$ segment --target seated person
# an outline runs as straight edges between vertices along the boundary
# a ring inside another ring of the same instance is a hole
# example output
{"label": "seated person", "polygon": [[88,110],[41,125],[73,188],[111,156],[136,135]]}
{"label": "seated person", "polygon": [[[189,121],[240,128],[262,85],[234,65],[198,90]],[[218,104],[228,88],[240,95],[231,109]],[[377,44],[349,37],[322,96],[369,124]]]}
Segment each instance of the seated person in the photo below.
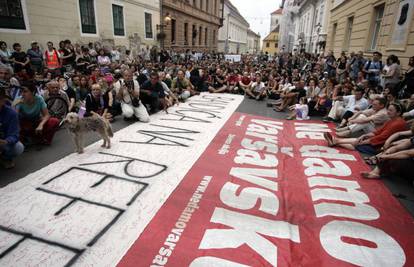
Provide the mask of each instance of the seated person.
{"label": "seated person", "polygon": [[266,87],[264,83],[262,82],[262,78],[260,74],[257,74],[256,77],[256,81],[252,83],[251,87],[245,90],[246,95],[247,95],[251,98],[253,98],[257,100],[263,100],[266,96]]}
{"label": "seated person", "polygon": [[[61,90],[58,82],[52,80],[45,85],[47,89],[44,93],[43,97],[45,102],[47,103],[47,107],[49,111],[50,116],[54,117],[60,120],[65,119],[63,118],[69,111],[70,103],[69,98],[65,91]],[[61,101],[55,98],[60,98],[64,100],[62,101]]]}
{"label": "seated person", "polygon": [[306,97],[302,97],[301,99],[300,97],[299,103],[289,107],[289,109],[291,112],[289,116],[287,118],[288,120],[292,120],[296,118],[296,120],[308,120],[310,119],[308,115],[309,113],[309,108],[308,104],[307,99]]}
{"label": "seated person", "polygon": [[411,137],[390,143],[390,146],[381,153],[375,156],[375,163],[377,166],[372,171],[368,172],[362,172],[361,176],[368,179],[378,179],[384,176],[397,176],[412,179],[414,170],[414,166],[413,162],[414,156],[414,127],[411,127]]}
{"label": "seated person", "polygon": [[143,122],[149,122],[149,115],[145,107],[140,100],[140,87],[137,80],[133,80],[133,73],[129,70],[123,70],[123,78],[114,84],[114,88],[116,93],[116,98],[121,104],[121,108],[124,119],[130,119],[134,117],[134,116],[138,119]]}
{"label": "seated person", "polygon": [[240,92],[238,84],[239,84],[240,79],[237,68],[236,70],[235,68],[228,76],[227,79],[227,86],[230,93],[234,93],[237,94]]}
{"label": "seated person", "polygon": [[159,76],[157,72],[152,72],[150,75],[150,80],[147,81],[142,84],[141,89],[141,98],[143,103],[150,106],[151,110],[151,113],[155,113],[159,111],[159,109],[163,109],[168,106],[167,105],[165,98],[164,88],[163,87],[159,80]]}
{"label": "seated person", "polygon": [[386,103],[386,98],[376,98],[372,103],[372,108],[365,110],[356,112],[348,121],[348,125],[344,127],[337,129],[337,137],[349,137],[353,134],[358,134],[356,133],[362,132],[365,134],[372,132],[382,127],[387,120],[388,122],[389,118],[385,107]]}
{"label": "seated person", "polygon": [[388,138],[393,134],[397,132],[404,131],[406,128],[406,123],[401,117],[403,110],[402,105],[395,103],[391,103],[388,107],[388,115],[390,120],[385,123],[383,127],[370,133],[363,135],[358,138],[335,138],[329,133],[324,134],[325,139],[328,143],[329,146],[340,146],[352,150],[357,150],[362,153],[373,155],[377,154],[380,149],[385,143]]}
{"label": "seated person", "polygon": [[217,69],[215,75],[213,75],[212,80],[212,86],[209,87],[209,92],[212,93],[222,93],[228,91],[226,77],[224,76],[222,71],[221,69]]}
{"label": "seated person", "polygon": [[250,77],[248,72],[244,72],[242,77],[241,77],[239,82],[238,84],[242,91],[243,89],[244,93],[248,88],[249,90],[253,82],[252,81]]}
{"label": "seated person", "polygon": [[48,109],[44,100],[41,96],[36,95],[36,89],[35,85],[31,83],[22,87],[22,96],[16,104],[16,109],[19,115],[21,133],[20,131],[20,138],[24,144],[29,141],[41,144],[50,145],[59,126],[59,120],[50,116]]}
{"label": "seated person", "polygon": [[191,91],[192,89],[190,81],[186,78],[184,73],[181,69],[177,74],[177,77],[173,79],[171,87],[172,92],[176,94],[177,95],[179,100],[184,102],[187,99],[191,96]]}
{"label": "seated person", "polygon": [[276,111],[280,112],[285,110],[286,108],[287,107],[295,104],[298,103],[300,98],[302,97],[306,97],[306,91],[304,88],[304,83],[303,79],[298,81],[294,82],[294,87],[289,90],[282,95],[281,96],[281,102],[277,103],[276,104],[275,111]]}
{"label": "seated person", "polygon": [[160,82],[163,87],[165,96],[166,104],[167,106],[164,108],[166,109],[169,107],[174,106],[172,105],[177,104],[178,106],[179,101],[177,97],[171,90],[168,86],[168,84],[164,82],[165,74],[165,72],[159,72],[159,78]]}
{"label": "seated person", "polygon": [[16,111],[5,103],[8,101],[6,93],[4,88],[0,88],[0,163],[4,168],[9,169],[14,167],[14,159],[18,156],[23,153],[24,149],[23,144],[19,140],[19,124],[18,115]]}
{"label": "seated person", "polygon": [[364,89],[359,87],[355,90],[355,94],[353,95],[338,96],[332,99],[342,101],[344,102],[336,102],[336,105],[333,106],[327,117],[325,121],[334,121],[341,120],[340,127],[344,127],[348,120],[355,112],[365,110],[368,106],[368,101],[363,97],[364,93]]}
{"label": "seated person", "polygon": [[109,98],[103,94],[102,89],[100,84],[93,84],[91,88],[91,93],[88,94],[85,101],[86,102],[85,106],[86,110],[84,117],[92,116],[94,112],[95,113],[100,115],[105,118],[109,120],[112,120],[112,114],[110,113]]}
{"label": "seated person", "polygon": [[75,112],[75,104],[77,100],[75,91],[70,87],[69,87],[67,82],[65,78],[61,77],[58,80],[58,81],[60,88],[61,91],[65,92],[69,100],[69,103],[68,112]]}

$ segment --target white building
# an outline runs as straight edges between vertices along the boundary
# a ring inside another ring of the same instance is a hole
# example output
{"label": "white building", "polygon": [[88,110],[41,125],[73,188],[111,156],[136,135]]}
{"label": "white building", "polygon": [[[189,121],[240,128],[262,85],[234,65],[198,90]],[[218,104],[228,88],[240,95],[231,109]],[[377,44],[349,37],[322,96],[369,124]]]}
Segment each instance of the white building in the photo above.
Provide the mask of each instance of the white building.
{"label": "white building", "polygon": [[328,25],[329,15],[330,0],[287,0],[283,2],[283,12],[281,24],[280,43],[279,49],[291,52],[293,51],[315,53],[321,52],[325,48]]}
{"label": "white building", "polygon": [[37,41],[42,49],[46,49],[46,43],[51,40],[57,47],[60,40],[70,39],[74,43],[86,44],[90,42],[98,42],[105,46],[118,46],[128,48],[135,52],[145,45],[154,45],[158,43],[156,37],[157,32],[156,25],[160,23],[160,4],[159,0],[73,0],[14,0],[5,2],[5,8],[1,7],[3,21],[8,20],[14,23],[0,24],[0,39],[8,43],[9,49],[14,42],[21,43],[24,50],[30,47],[30,41]]}
{"label": "white building", "polygon": [[271,31],[275,29],[278,24],[279,26],[281,21],[283,9],[281,8],[280,8],[271,13],[271,17],[270,30]]}
{"label": "white building", "polygon": [[247,52],[248,48],[247,44],[249,24],[243,17],[239,12],[237,8],[228,0],[224,0],[223,25],[219,30],[218,35],[218,50],[219,52],[239,54]]}
{"label": "white building", "polygon": [[247,52],[250,54],[256,54],[260,52],[260,48],[261,36],[250,29],[248,29],[247,38]]}

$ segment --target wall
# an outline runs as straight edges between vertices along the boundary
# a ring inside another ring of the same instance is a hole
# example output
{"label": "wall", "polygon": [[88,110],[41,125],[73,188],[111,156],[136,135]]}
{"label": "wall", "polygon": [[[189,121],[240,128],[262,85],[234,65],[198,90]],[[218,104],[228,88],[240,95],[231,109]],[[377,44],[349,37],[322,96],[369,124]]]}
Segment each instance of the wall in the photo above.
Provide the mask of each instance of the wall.
{"label": "wall", "polygon": [[[21,43],[24,49],[29,48],[31,41],[36,40],[42,48],[46,48],[46,41],[52,41],[57,47],[59,40],[69,39],[74,43],[78,42],[83,43],[99,41],[108,44],[130,47],[130,42],[140,42],[141,45],[156,45],[156,24],[159,24],[159,0],[150,0],[142,1],[134,0],[124,1],[102,0],[95,0],[95,16],[97,28],[97,35],[87,35],[81,34],[80,23],[79,5],[77,0],[67,0],[63,1],[55,0],[22,0],[22,4],[26,7],[28,22],[30,30],[22,33],[0,29],[0,39],[6,41],[10,48],[15,41]],[[115,37],[113,31],[112,3],[123,5],[125,37]],[[144,32],[144,12],[152,13],[152,25],[154,38],[150,39],[145,39]],[[128,38],[135,36],[139,38]]]}
{"label": "wall", "polygon": [[[385,4],[384,15],[381,24],[377,46],[374,50],[380,51],[383,55],[383,61],[385,61],[387,56],[391,54],[397,55],[401,62],[402,67],[406,70],[409,57],[414,55],[414,16],[409,22],[409,33],[405,43],[400,48],[392,47],[392,34],[394,30],[395,19],[398,17],[397,12],[400,1],[394,0],[384,0],[380,1],[368,0],[365,1],[351,0],[349,1],[339,1],[331,10],[330,21],[328,33],[327,49],[333,50],[337,57],[341,51],[363,51],[366,57],[371,57],[373,50],[370,49],[370,42],[372,38],[375,11],[374,13],[374,8],[381,4]],[[344,42],[347,32],[347,19],[352,16],[354,17],[352,31],[350,38],[349,47]],[[336,34],[334,34],[334,24],[337,23]]]}

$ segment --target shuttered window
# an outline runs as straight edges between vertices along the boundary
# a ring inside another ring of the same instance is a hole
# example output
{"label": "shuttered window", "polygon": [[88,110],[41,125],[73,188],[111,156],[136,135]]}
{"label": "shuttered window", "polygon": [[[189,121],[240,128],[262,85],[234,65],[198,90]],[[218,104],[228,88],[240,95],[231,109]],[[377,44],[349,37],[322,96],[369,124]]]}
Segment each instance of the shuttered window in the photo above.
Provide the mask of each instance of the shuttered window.
{"label": "shuttered window", "polygon": [[123,6],[121,6],[113,4],[112,7],[113,17],[114,35],[119,36],[123,36],[125,35],[124,22],[123,10]]}
{"label": "shuttered window", "polygon": [[95,13],[94,6],[94,0],[79,0],[80,13],[81,21],[81,27],[82,33],[91,34],[97,34],[96,27]]}
{"label": "shuttered window", "polygon": [[0,0],[0,28],[13,29],[22,30],[26,30],[26,28],[21,2],[21,0]]}

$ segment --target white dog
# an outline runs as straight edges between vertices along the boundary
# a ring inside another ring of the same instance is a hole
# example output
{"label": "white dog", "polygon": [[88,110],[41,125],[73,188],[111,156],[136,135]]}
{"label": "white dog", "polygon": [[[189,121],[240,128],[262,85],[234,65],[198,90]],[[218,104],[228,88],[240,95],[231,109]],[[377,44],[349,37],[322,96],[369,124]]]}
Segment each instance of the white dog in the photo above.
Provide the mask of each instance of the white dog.
{"label": "white dog", "polygon": [[72,112],[67,114],[66,118],[64,120],[65,123],[67,123],[67,128],[72,135],[76,148],[75,152],[79,153],[79,154],[83,153],[83,135],[85,132],[94,131],[98,132],[101,136],[104,142],[102,145],[102,147],[110,148],[110,137],[114,137],[110,123],[104,118],[98,114],[94,113],[91,117],[79,118],[78,114]]}

